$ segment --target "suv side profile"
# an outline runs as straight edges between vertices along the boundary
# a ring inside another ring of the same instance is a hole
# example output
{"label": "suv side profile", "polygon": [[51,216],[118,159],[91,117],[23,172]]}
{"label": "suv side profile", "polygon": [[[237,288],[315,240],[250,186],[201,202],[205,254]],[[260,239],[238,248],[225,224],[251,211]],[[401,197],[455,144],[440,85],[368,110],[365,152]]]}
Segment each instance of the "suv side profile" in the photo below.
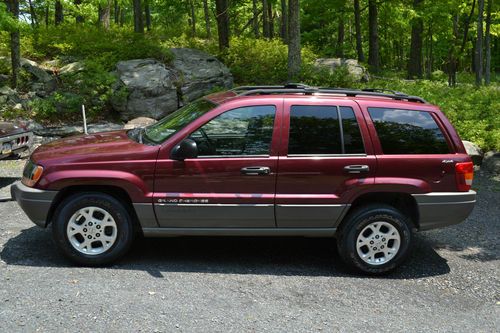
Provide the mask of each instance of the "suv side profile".
{"label": "suv side profile", "polygon": [[386,273],[401,264],[409,252],[413,231],[444,227],[461,222],[469,215],[475,204],[476,193],[472,191],[473,165],[457,133],[440,109],[418,97],[393,92],[315,88],[297,84],[283,86],[248,86],[209,95],[183,107],[154,124],[144,128],[75,136],[46,144],[35,150],[25,168],[22,180],[11,187],[12,195],[33,222],[44,228],[52,222],[53,236],[62,253],[78,264],[95,266],[111,263],[126,253],[137,233],[152,237],[195,235],[200,236],[284,236],[335,237],[340,256],[350,267],[368,274]]}

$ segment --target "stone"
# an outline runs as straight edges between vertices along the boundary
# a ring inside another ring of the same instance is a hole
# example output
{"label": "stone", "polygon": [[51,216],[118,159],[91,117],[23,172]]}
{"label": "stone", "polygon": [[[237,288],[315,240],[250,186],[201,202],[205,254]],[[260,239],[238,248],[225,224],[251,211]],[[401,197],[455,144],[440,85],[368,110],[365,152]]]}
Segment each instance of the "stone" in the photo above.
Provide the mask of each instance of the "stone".
{"label": "stone", "polygon": [[[75,124],[71,125],[59,126],[43,127],[38,124],[33,122],[33,124],[28,124],[28,129],[31,129],[34,133],[36,135],[44,137],[64,137],[81,134],[83,133],[83,124]],[[103,123],[95,124],[88,124],[87,129],[88,133],[94,133],[119,130],[123,129],[123,125],[107,122]]]}
{"label": "stone", "polygon": [[496,176],[500,176],[500,152],[490,151],[484,155],[483,161],[481,167],[482,170],[489,172]]}
{"label": "stone", "polygon": [[353,59],[333,58],[320,58],[315,60],[313,66],[318,69],[324,69],[332,73],[344,66],[346,67],[349,73],[355,81],[361,82],[365,82],[369,81],[369,74],[365,67],[359,64],[357,60]]}
{"label": "stone", "polygon": [[111,99],[111,103],[114,109],[120,113],[120,117],[124,120],[128,120],[139,117],[146,117],[158,119],[177,109],[179,105],[177,94],[177,89],[174,81],[175,75],[173,70],[169,69],[162,63],[153,59],[136,59],[134,60],[122,61],[117,64],[116,69],[116,74],[118,78],[117,84],[114,88],[114,94]]}
{"label": "stone", "polygon": [[205,95],[215,88],[219,87],[228,89],[232,87],[233,83],[233,78],[228,68],[215,57],[199,50],[186,48],[172,48],[171,51],[174,55],[174,59],[172,63],[173,68],[179,73],[179,83],[184,102],[189,102]]}
{"label": "stone", "polygon": [[21,67],[34,76],[35,79],[40,82],[45,83],[50,81],[54,78],[44,69],[35,62],[28,59],[22,58],[21,59]]}
{"label": "stone", "polygon": [[4,74],[0,74],[0,87],[4,85],[7,85],[9,83],[10,79],[10,77],[8,75]]}
{"label": "stone", "polygon": [[84,69],[85,68],[83,63],[81,62],[74,62],[69,64],[68,64],[59,69],[59,74],[65,75],[77,73],[83,71]]}
{"label": "stone", "polygon": [[472,159],[475,165],[481,165],[481,163],[483,159],[483,155],[484,155],[481,149],[475,144],[469,141],[467,141],[463,140],[462,142],[465,148],[467,153]]}
{"label": "stone", "polygon": [[140,127],[144,127],[152,124],[156,122],[156,120],[151,118],[145,117],[139,117],[131,120],[126,123],[123,128],[126,129],[131,129]]}

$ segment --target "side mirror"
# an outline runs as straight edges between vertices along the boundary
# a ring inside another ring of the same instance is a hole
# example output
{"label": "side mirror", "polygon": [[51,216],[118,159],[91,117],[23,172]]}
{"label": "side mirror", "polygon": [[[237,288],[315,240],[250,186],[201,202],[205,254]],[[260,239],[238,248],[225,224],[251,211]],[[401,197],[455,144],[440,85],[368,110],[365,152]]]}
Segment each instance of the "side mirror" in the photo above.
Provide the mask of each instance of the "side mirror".
{"label": "side mirror", "polygon": [[199,157],[198,156],[198,150],[196,142],[190,139],[186,139],[184,140],[178,144],[172,149],[171,156],[172,159],[182,161],[186,159],[195,158]]}

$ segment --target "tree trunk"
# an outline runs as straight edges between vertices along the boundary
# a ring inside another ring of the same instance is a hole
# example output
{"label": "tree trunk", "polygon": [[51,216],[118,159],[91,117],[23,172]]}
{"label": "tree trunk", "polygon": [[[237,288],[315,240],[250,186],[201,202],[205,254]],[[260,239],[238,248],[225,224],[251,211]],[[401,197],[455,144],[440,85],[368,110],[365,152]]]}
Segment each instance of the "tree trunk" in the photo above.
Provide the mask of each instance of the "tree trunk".
{"label": "tree trunk", "polygon": [[427,68],[426,70],[427,72],[426,77],[430,79],[432,74],[433,62],[433,39],[432,26],[432,22],[429,23],[428,32],[428,37],[427,56]]}
{"label": "tree trunk", "polygon": [[[10,32],[10,42],[11,62],[12,74],[11,83],[11,87],[16,90],[18,82],[18,76],[20,68],[20,33],[18,28],[16,26],[15,30]],[[19,19],[19,0],[6,0],[7,9],[17,22]]]}
{"label": "tree trunk", "polygon": [[228,4],[228,0],[216,0],[216,15],[218,31],[219,47],[220,51],[224,51],[227,48],[229,48],[229,25]]}
{"label": "tree trunk", "polygon": [[145,15],[146,25],[147,31],[150,31],[151,29],[151,15],[150,4],[150,0],[145,0],[145,7],[144,5]]}
{"label": "tree trunk", "polygon": [[474,58],[476,78],[476,85],[479,86],[482,84],[483,66],[483,22],[484,4],[484,0],[478,0],[478,9],[477,32],[477,38],[475,50],[475,56]]}
{"label": "tree trunk", "polygon": [[195,37],[196,35],[196,20],[195,9],[193,0],[189,0],[189,12],[190,10],[189,17],[189,21],[191,28],[191,37]]}
{"label": "tree trunk", "polygon": [[363,62],[365,61],[365,57],[363,52],[362,43],[361,23],[360,16],[360,9],[359,0],[354,0],[354,10],[355,26],[356,42],[357,58],[359,62]]}
{"label": "tree trunk", "polygon": [[458,39],[458,25],[459,15],[457,12],[453,19],[453,36],[454,38],[451,46],[449,49],[448,58],[449,56],[448,69],[448,82],[449,86],[453,87],[456,86],[456,78],[457,62],[456,51],[455,53],[456,46]]}
{"label": "tree trunk", "polygon": [[63,22],[64,19],[63,14],[63,7],[60,0],[57,0],[55,3],[55,25],[58,25]]}
{"label": "tree trunk", "polygon": [[274,17],[272,5],[271,3],[268,3],[268,13],[269,31],[269,37],[270,39],[274,38]]}
{"label": "tree trunk", "polygon": [[301,68],[301,52],[300,29],[300,9],[299,0],[289,0],[288,3],[288,80],[294,80],[298,78],[300,74]]}
{"label": "tree trunk", "polygon": [[121,7],[120,10],[120,17],[119,21],[120,27],[124,27],[123,26],[125,22],[125,12],[124,8]]}
{"label": "tree trunk", "polygon": [[33,28],[37,26],[38,26],[38,21],[37,16],[35,11],[31,0],[29,0],[28,3],[29,3],[29,7],[31,20],[31,24]]}
{"label": "tree trunk", "polygon": [[485,44],[486,61],[485,62],[485,72],[484,76],[486,85],[489,85],[491,80],[491,38],[490,34],[491,18],[492,4],[493,0],[488,0],[486,18]]}
{"label": "tree trunk", "polygon": [[[82,15],[78,14],[77,14],[75,18],[76,23],[83,23],[84,21],[84,17]],[[75,6],[79,9],[80,6],[82,2],[82,0],[74,0],[74,2],[73,2]]]}
{"label": "tree trunk", "polygon": [[99,26],[100,26],[106,30],[109,30],[110,28],[111,7],[111,0],[108,0],[104,7],[102,7],[99,3]]}
{"label": "tree trunk", "polygon": [[345,34],[344,23],[343,17],[339,17],[338,33],[337,38],[336,52],[336,56],[339,58],[344,58],[344,52],[343,47]]}
{"label": "tree trunk", "polygon": [[287,43],[287,26],[288,22],[287,16],[288,18],[287,11],[287,7],[286,0],[281,0],[281,15],[280,30],[280,34],[282,39],[284,43]]}
{"label": "tree trunk", "polygon": [[120,12],[120,7],[118,3],[118,0],[114,0],[114,24],[117,25],[119,24]]}
{"label": "tree trunk", "polygon": [[49,6],[48,3],[45,7],[45,24],[47,28],[49,25]]}
{"label": "tree trunk", "polygon": [[[421,17],[413,18],[412,24],[411,37],[411,42],[410,53],[407,68],[408,74],[408,78],[411,79],[416,77],[421,79],[423,75],[422,60],[422,49],[423,43],[422,39],[423,29],[423,21]],[[421,4],[423,0],[413,0],[413,6],[414,10],[418,12]]]}
{"label": "tree trunk", "polygon": [[377,19],[378,13],[376,0],[369,0],[369,6],[368,4],[369,14],[369,54],[368,63],[372,71],[376,72],[380,71],[379,43],[378,38],[378,28]]}
{"label": "tree trunk", "polygon": [[268,0],[262,0],[263,26],[263,36],[266,38],[270,38],[270,34],[269,17],[268,4]]}
{"label": "tree trunk", "polygon": [[134,32],[139,33],[144,33],[144,27],[142,15],[142,7],[141,0],[133,0],[133,4],[134,28]]}
{"label": "tree trunk", "polygon": [[211,29],[210,18],[210,14],[208,4],[208,0],[203,0],[203,7],[204,11],[205,25],[207,37],[207,39],[211,39]]}
{"label": "tree trunk", "polygon": [[252,9],[253,13],[253,29],[255,38],[259,38],[259,22],[258,18],[259,14],[257,7],[257,0],[253,0],[253,5]]}

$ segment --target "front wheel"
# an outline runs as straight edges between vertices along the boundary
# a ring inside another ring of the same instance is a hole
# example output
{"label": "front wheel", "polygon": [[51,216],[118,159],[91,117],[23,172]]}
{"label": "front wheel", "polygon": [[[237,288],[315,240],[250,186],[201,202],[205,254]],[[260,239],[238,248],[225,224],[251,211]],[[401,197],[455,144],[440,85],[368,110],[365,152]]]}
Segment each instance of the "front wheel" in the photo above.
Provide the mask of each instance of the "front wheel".
{"label": "front wheel", "polygon": [[382,274],[390,271],[402,263],[407,256],[411,241],[411,236],[410,221],[396,209],[391,206],[381,204],[362,207],[357,209],[348,215],[347,219],[341,227],[337,242],[339,253],[344,262],[353,268],[359,271],[370,274]]}
{"label": "front wheel", "polygon": [[60,204],[54,215],[52,230],[54,239],[60,250],[71,260],[79,264],[91,266],[105,265],[114,261],[125,254],[133,241],[133,227],[131,218],[125,207],[114,197],[101,193],[84,193],[71,196]]}

